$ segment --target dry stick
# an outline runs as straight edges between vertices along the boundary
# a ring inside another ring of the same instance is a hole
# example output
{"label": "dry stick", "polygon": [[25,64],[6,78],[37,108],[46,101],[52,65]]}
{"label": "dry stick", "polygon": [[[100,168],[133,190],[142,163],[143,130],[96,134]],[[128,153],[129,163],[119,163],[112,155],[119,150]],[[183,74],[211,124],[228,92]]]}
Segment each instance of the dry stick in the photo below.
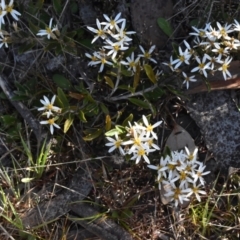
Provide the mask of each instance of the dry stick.
{"label": "dry stick", "polygon": [[[239,89],[240,87],[240,77],[239,77],[235,79],[230,79],[225,81],[217,80],[213,81],[209,83],[211,92],[212,91],[220,90],[235,89]],[[206,84],[202,83],[202,84],[192,89],[186,91],[185,93],[189,95],[192,94],[204,92],[207,92],[208,90]]]}
{"label": "dry stick", "polygon": [[152,86],[148,88],[138,92],[125,95],[113,97],[107,98],[105,98],[105,100],[110,101],[115,101],[120,100],[127,99],[131,97],[138,96],[142,96],[144,93],[152,91],[159,86],[155,84],[155,85]]}
{"label": "dry stick", "polygon": [[12,100],[12,99],[14,96],[13,92],[12,91],[8,85],[8,81],[9,82],[5,76],[1,74],[0,77],[0,86],[7,97],[11,103],[25,120],[33,131],[37,139],[38,143],[40,143],[42,138],[42,135],[41,126],[39,122],[33,115],[27,107],[21,102]]}

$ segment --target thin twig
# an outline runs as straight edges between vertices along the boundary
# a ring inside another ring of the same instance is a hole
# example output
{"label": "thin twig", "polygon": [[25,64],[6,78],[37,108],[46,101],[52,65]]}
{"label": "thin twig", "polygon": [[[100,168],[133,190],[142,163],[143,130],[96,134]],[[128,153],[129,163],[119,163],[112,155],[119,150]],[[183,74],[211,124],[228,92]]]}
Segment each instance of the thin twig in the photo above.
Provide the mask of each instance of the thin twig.
{"label": "thin twig", "polygon": [[155,84],[155,85],[152,86],[148,88],[141,91],[135,92],[136,93],[131,93],[126,95],[113,97],[107,98],[105,98],[105,100],[110,101],[114,101],[127,99],[131,97],[140,96],[141,96],[145,93],[152,91],[159,86]]}

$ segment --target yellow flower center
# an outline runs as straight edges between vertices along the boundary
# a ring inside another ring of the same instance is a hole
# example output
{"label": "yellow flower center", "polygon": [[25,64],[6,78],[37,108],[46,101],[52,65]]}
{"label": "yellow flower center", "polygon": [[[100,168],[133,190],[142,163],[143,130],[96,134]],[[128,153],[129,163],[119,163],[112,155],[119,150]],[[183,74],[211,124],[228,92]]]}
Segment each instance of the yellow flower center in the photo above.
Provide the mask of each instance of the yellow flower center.
{"label": "yellow flower center", "polygon": [[49,119],[48,122],[50,125],[53,125],[55,121],[53,117],[52,119]]}
{"label": "yellow flower center", "polygon": [[98,30],[97,33],[98,36],[104,36],[105,34],[106,33],[102,30]]}
{"label": "yellow flower center", "polygon": [[168,164],[169,171],[170,170],[174,170],[176,167],[176,165],[174,164]]}
{"label": "yellow flower center", "polygon": [[117,45],[113,46],[113,47],[115,51],[119,51],[120,47],[119,45]]}
{"label": "yellow flower center", "polygon": [[179,56],[180,61],[183,62],[185,61],[185,57],[182,55],[183,56]]}
{"label": "yellow flower center", "polygon": [[225,30],[226,29],[222,29],[221,28],[220,33],[222,36],[226,36],[227,34]]}
{"label": "yellow flower center", "polygon": [[13,9],[13,5],[10,6],[9,4],[7,7],[6,5],[6,11],[9,13],[11,13]]}
{"label": "yellow flower center", "polygon": [[122,140],[117,140],[114,144],[116,148],[119,148],[121,144]]}
{"label": "yellow flower center", "polygon": [[131,67],[134,67],[135,65],[135,61],[134,63],[133,61],[129,63],[130,68]]}
{"label": "yellow flower center", "polygon": [[141,156],[145,155],[145,150],[141,148],[141,149],[138,150],[138,155]]}
{"label": "yellow flower center", "polygon": [[114,26],[115,25],[115,21],[113,19],[110,21],[110,25]]}
{"label": "yellow flower center", "polygon": [[144,52],[144,57],[148,59],[150,58],[150,55],[147,51],[145,54]]}
{"label": "yellow flower center", "polygon": [[187,176],[187,175],[185,171],[181,171],[180,174],[180,180],[185,180]]}
{"label": "yellow flower center", "polygon": [[178,199],[180,194],[181,194],[181,190],[178,188],[176,188],[174,192],[174,197],[173,195],[174,199]]}
{"label": "yellow flower center", "polygon": [[204,69],[205,65],[204,63],[200,63],[199,66],[200,69]]}
{"label": "yellow flower center", "polygon": [[146,130],[150,132],[154,129],[153,128],[151,124],[149,125],[148,125]]}
{"label": "yellow flower center", "polygon": [[141,144],[141,140],[139,138],[135,138],[134,141],[134,145],[140,146]]}
{"label": "yellow flower center", "polygon": [[205,32],[204,31],[200,31],[199,34],[200,37],[204,37],[205,36]]}
{"label": "yellow flower center", "polygon": [[106,59],[104,58],[102,58],[101,61],[102,64],[105,64],[106,63]]}
{"label": "yellow flower center", "polygon": [[223,64],[222,67],[222,71],[225,72],[226,72],[229,66],[228,64]]}
{"label": "yellow flower center", "polygon": [[52,32],[51,28],[47,27],[46,28],[46,32],[49,34],[53,33]]}
{"label": "yellow flower center", "polygon": [[51,104],[49,104],[44,107],[48,110],[51,110],[53,107],[53,105]]}

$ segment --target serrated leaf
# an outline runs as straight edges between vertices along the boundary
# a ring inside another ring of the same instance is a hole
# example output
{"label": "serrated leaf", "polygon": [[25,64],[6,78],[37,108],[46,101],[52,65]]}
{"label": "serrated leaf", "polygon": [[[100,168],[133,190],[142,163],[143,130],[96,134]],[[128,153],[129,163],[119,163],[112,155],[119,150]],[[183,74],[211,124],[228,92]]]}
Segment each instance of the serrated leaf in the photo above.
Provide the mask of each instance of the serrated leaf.
{"label": "serrated leaf", "polygon": [[53,80],[56,84],[59,87],[63,89],[69,90],[72,86],[69,80],[64,77],[63,75],[59,74],[54,74],[53,76]]}
{"label": "serrated leaf", "polygon": [[105,122],[105,130],[108,131],[111,129],[111,119],[110,115],[106,115]]}
{"label": "serrated leaf", "polygon": [[85,122],[86,124],[87,121],[85,117],[85,115],[83,111],[81,109],[79,112],[79,117],[80,121]]}
{"label": "serrated leaf", "polygon": [[173,33],[173,30],[169,22],[164,18],[159,18],[158,17],[157,22],[158,25],[165,34],[170,37]]}
{"label": "serrated leaf", "polygon": [[104,78],[107,84],[113,89],[114,88],[114,84],[111,78],[107,76],[104,76]]}
{"label": "serrated leaf", "polygon": [[146,64],[144,64],[144,69],[150,81],[154,83],[154,84],[157,83],[156,76],[154,72],[153,71],[152,67],[150,65]]}
{"label": "serrated leaf", "polygon": [[148,103],[145,102],[139,99],[133,98],[129,98],[128,100],[132,103],[142,108],[149,109],[149,107]]}
{"label": "serrated leaf", "polygon": [[128,122],[131,122],[133,119],[133,114],[130,114],[125,120],[124,118],[124,122],[123,120],[122,126],[128,126]]}
{"label": "serrated leaf", "polygon": [[65,94],[62,89],[58,87],[57,92],[58,93],[57,96],[59,101],[59,105],[60,104],[62,108],[67,108],[69,107],[69,103],[67,98]]}
{"label": "serrated leaf", "polygon": [[84,137],[83,136],[83,140],[87,141],[91,141],[96,138],[100,136],[102,133],[103,129],[93,129],[95,130],[88,131],[87,135]]}
{"label": "serrated leaf", "polygon": [[68,117],[69,118],[65,120],[64,124],[64,128],[63,132],[66,133],[67,133],[67,132],[73,123],[73,119],[74,120],[72,116],[71,115]]}
{"label": "serrated leaf", "polygon": [[140,72],[141,68],[140,70],[140,64],[138,63],[136,67],[136,72],[134,74],[133,86],[134,92],[137,87],[139,83],[140,79]]}

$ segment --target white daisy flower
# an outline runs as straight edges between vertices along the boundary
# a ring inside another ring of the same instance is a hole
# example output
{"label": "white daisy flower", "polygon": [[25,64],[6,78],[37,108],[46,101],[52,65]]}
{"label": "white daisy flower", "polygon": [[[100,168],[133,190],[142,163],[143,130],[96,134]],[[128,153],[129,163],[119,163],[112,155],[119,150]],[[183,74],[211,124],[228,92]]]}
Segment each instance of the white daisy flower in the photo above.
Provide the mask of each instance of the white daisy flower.
{"label": "white daisy flower", "polygon": [[19,20],[18,16],[21,16],[21,13],[14,9],[13,10],[14,5],[13,4],[14,0],[10,0],[9,4],[7,5],[5,4],[5,0],[2,0],[2,4],[1,5],[3,10],[7,12],[8,13],[10,13],[13,18],[17,21]]}
{"label": "white daisy flower", "polygon": [[61,112],[61,108],[54,106],[55,98],[56,100],[56,95],[54,95],[51,100],[51,101],[45,96],[42,97],[45,98],[40,100],[40,102],[45,106],[38,108],[38,111],[47,111],[43,114],[46,114],[48,119],[52,114],[53,116],[53,112]]}
{"label": "white daisy flower", "polygon": [[53,18],[51,18],[49,24],[48,28],[47,26],[45,30],[39,30],[39,32],[35,35],[39,36],[43,36],[47,35],[47,37],[49,40],[52,36],[52,38],[56,38],[54,34],[52,33],[58,30],[57,26],[56,26],[52,28],[52,24]]}
{"label": "white daisy flower", "polygon": [[231,60],[232,62],[232,57],[228,56],[230,57],[228,57],[223,61],[218,61],[218,62],[223,65],[219,68],[217,69],[220,71],[222,71],[224,79],[226,80],[228,76],[229,77],[231,78],[232,76],[230,72],[229,73],[228,69],[230,66]]}
{"label": "white daisy flower", "polygon": [[120,154],[124,156],[125,154],[125,152],[121,146],[123,142],[122,139],[121,140],[117,134],[115,134],[115,139],[110,137],[107,137],[107,139],[109,142],[110,143],[106,143],[105,146],[111,147],[110,148],[108,152],[110,153],[114,151],[116,149],[118,149],[120,153]]}
{"label": "white daisy flower", "polygon": [[146,52],[140,44],[139,47],[142,52],[142,54],[139,54],[138,57],[142,57],[157,64],[157,61],[151,57],[151,55],[154,50],[156,46],[155,45],[151,46],[149,50],[147,51]]}
{"label": "white daisy flower", "polygon": [[50,131],[52,135],[54,132],[54,127],[59,129],[61,127],[55,123],[55,120],[57,119],[53,118],[51,119],[49,119],[45,121],[41,121],[40,124],[45,124],[43,125],[48,124],[50,125]]}

